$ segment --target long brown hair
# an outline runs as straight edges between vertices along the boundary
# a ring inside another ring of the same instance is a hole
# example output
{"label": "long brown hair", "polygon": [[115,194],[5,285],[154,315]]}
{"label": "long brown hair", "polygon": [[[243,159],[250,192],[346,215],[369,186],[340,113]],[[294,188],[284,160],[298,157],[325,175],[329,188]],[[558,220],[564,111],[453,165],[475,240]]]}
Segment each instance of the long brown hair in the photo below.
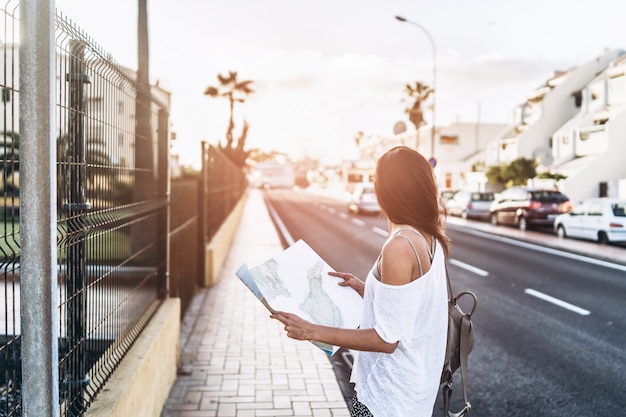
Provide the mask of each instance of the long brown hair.
{"label": "long brown hair", "polygon": [[375,190],[380,207],[392,223],[399,224],[405,224],[411,226],[424,233],[434,236],[441,244],[447,257],[449,249],[449,239],[445,234],[445,228],[440,210],[439,193],[432,167],[426,159],[416,151],[405,146],[397,146],[387,151],[378,159],[375,177]]}

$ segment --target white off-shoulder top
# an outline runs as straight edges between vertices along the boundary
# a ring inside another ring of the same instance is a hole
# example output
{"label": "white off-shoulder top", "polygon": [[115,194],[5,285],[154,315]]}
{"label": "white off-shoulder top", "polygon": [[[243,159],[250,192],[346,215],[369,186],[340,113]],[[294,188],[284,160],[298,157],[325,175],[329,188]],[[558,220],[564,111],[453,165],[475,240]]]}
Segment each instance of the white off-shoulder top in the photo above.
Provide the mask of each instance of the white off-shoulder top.
{"label": "white off-shoulder top", "polygon": [[377,260],[367,277],[364,294],[364,308],[361,329],[373,328],[383,340],[389,343],[400,342],[392,354],[376,352],[356,352],[351,378],[360,402],[367,406],[375,417],[431,417],[439,386],[446,348],[448,316],[447,309],[447,290],[444,252],[440,244],[436,244],[430,269],[417,279],[403,285],[388,285],[380,281]]}

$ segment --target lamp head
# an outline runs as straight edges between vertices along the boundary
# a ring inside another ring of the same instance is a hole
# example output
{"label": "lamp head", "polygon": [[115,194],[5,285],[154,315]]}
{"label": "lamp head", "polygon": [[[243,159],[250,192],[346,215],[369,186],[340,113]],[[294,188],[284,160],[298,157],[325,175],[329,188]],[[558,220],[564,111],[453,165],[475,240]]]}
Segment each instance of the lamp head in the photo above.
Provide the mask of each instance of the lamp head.
{"label": "lamp head", "polygon": [[407,21],[407,19],[401,16],[395,16],[395,17],[398,21],[405,22]]}

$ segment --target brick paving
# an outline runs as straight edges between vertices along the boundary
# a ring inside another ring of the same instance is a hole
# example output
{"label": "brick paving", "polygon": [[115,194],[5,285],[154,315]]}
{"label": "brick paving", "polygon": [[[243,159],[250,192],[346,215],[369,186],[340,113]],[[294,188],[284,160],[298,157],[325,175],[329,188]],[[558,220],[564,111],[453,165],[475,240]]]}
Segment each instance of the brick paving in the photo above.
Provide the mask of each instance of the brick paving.
{"label": "brick paving", "polygon": [[241,220],[230,249],[219,273],[217,285],[200,291],[187,312],[182,325],[181,346],[181,369],[160,417],[201,417],[306,416],[323,417],[350,416],[348,408],[327,355],[310,343],[295,341],[287,338],[280,323],[269,318],[269,313],[237,278],[235,272],[243,262],[253,266],[280,252],[283,248],[259,190],[250,189],[243,210]]}

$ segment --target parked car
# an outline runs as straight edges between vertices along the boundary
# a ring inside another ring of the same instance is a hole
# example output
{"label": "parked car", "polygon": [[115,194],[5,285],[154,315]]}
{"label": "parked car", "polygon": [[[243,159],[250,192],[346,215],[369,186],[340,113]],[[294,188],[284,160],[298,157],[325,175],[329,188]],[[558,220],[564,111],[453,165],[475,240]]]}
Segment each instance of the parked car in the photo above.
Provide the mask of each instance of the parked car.
{"label": "parked car", "polygon": [[374,186],[372,183],[358,183],[355,187],[348,204],[348,211],[357,214],[375,214],[381,212],[375,193]]}
{"label": "parked car", "polygon": [[443,201],[444,207],[447,203],[454,195],[458,190],[449,189],[445,189],[440,191],[441,200]]}
{"label": "parked car", "polygon": [[590,198],[577,205],[568,213],[560,215],[555,219],[554,228],[559,237],[569,237],[593,240],[603,244],[614,242],[626,242],[626,200],[622,199],[602,198]]}
{"label": "parked car", "polygon": [[490,208],[490,218],[493,225],[503,224],[515,226],[521,230],[525,230],[529,227],[538,226],[553,227],[554,221],[558,215],[571,211],[571,204],[568,197],[559,191],[551,189],[537,189],[520,186],[515,186],[507,189],[500,193],[497,198],[492,204]]}
{"label": "parked car", "polygon": [[446,202],[446,208],[448,215],[459,216],[463,218],[475,218],[488,219],[490,215],[490,208],[495,198],[494,192],[489,191],[458,191]]}

